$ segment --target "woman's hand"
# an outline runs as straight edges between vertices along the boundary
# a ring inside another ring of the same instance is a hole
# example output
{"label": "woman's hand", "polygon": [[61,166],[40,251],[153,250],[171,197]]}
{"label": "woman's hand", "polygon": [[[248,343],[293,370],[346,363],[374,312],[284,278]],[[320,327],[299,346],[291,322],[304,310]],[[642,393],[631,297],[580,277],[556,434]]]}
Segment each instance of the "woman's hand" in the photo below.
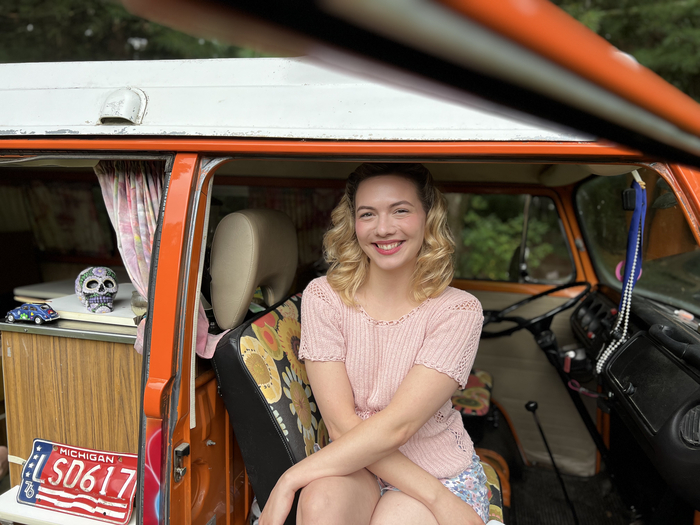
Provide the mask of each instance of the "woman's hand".
{"label": "woman's hand", "polygon": [[447,489],[446,491],[442,492],[440,497],[435,504],[430,506],[429,508],[440,525],[484,525],[484,522],[472,507]]}
{"label": "woman's hand", "polygon": [[260,525],[283,525],[288,516],[294,501],[296,490],[290,480],[286,472],[278,481],[272,491],[266,503],[258,523]]}

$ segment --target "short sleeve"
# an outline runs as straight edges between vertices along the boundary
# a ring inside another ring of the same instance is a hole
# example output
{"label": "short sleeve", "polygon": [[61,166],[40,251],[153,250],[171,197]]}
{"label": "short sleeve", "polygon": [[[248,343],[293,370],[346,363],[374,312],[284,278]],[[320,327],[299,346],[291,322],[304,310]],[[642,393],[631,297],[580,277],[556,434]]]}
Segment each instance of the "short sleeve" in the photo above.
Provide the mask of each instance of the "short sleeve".
{"label": "short sleeve", "polygon": [[469,294],[468,298],[455,304],[447,305],[431,321],[424,343],[420,349],[414,362],[443,373],[454,379],[459,384],[460,388],[465,388],[477,352],[483,321],[483,314],[481,304]]}
{"label": "short sleeve", "polygon": [[318,361],[345,361],[346,349],[345,339],[341,331],[340,325],[339,298],[332,296],[333,292],[329,285],[317,279],[311,282],[307,287],[302,296],[301,315],[301,336],[299,358],[303,360]]}

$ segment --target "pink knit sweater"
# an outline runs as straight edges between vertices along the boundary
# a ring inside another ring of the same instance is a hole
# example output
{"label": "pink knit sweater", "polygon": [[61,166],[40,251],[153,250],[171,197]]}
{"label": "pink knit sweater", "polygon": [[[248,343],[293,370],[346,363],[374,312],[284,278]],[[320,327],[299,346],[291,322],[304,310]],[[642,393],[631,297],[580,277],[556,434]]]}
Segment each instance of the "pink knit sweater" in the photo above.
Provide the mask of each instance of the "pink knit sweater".
{"label": "pink knit sweater", "polygon": [[[449,287],[439,296],[425,301],[398,320],[388,321],[375,320],[361,308],[346,306],[324,277],[311,281],[303,295],[300,358],[313,361],[344,361],[354,395],[356,413],[364,420],[386,407],[413,365],[420,364],[448,375],[464,388],[477,351],[483,318],[481,305],[470,293]],[[448,401],[400,449],[403,454],[425,470],[438,478],[451,478],[465,470],[472,462],[473,445],[463,426],[461,417]]]}

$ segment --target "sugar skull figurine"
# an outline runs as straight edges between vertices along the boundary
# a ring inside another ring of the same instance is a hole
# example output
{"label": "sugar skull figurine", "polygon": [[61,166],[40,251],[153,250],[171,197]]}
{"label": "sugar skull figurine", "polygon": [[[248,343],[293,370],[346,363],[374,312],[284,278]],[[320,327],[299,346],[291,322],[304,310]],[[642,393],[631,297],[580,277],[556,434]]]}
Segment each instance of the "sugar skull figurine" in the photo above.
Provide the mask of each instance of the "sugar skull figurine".
{"label": "sugar skull figurine", "polygon": [[113,302],[118,290],[118,284],[115,272],[109,268],[105,267],[89,267],[82,271],[77,278],[75,282],[75,292],[81,302],[89,312],[96,313],[108,313],[113,311]]}

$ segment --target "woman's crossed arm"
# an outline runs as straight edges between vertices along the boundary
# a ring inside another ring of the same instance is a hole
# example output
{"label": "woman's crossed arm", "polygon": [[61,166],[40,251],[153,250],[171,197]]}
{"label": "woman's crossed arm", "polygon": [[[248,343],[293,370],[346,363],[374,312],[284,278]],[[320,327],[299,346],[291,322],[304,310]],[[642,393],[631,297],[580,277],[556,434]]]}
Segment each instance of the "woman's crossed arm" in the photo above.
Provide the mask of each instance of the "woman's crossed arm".
{"label": "woman's crossed arm", "polygon": [[[348,378],[344,363],[340,362],[307,362],[307,372],[314,387],[315,398],[330,434],[331,440],[335,441],[361,423],[362,419],[356,414],[352,390]],[[400,451],[396,450],[367,467],[372,473],[390,483],[408,495],[420,501],[429,508],[437,502],[441,493],[448,490],[433,476],[407,458]]]}
{"label": "woman's crossed arm", "polygon": [[307,371],[313,385],[315,397],[330,433],[333,443],[289,469],[282,477],[271,494],[261,518],[260,525],[282,525],[290,508],[296,491],[314,481],[323,477],[348,475],[365,467],[428,507],[441,525],[456,523],[483,523],[473,510],[450,492],[435,478],[403,455],[398,449],[429,420],[453,393],[457,385],[455,380],[446,375],[421,365],[415,365],[404,379],[388,407],[363,422],[355,413],[353,395],[343,362],[307,362]]}

